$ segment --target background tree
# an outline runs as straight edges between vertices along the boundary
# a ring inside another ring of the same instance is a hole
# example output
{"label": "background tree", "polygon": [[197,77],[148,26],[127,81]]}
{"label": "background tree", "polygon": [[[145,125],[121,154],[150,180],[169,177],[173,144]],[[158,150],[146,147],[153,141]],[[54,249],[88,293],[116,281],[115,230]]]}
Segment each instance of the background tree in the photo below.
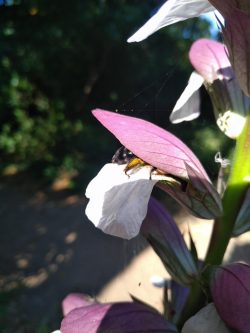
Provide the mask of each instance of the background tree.
{"label": "background tree", "polygon": [[[170,126],[168,119],[170,111],[185,84],[190,71],[187,57],[187,53],[192,41],[207,34],[208,23],[198,19],[172,26],[151,37],[143,43],[129,44],[125,41],[145,20],[161,2],[154,0],[145,2],[118,0],[76,0],[72,2],[64,0],[22,0],[6,2],[0,9],[0,160],[2,170],[13,164],[17,170],[29,170],[51,180],[62,170],[82,172],[87,179],[92,169],[104,159],[110,159],[110,152],[113,144],[115,151],[116,147],[107,134],[96,123],[90,112],[91,108],[99,107],[135,115],[155,122],[166,128]],[[187,125],[193,129],[197,128],[197,122]],[[180,128],[186,128],[185,124],[173,129],[180,132]],[[196,142],[192,130],[192,139]]]}

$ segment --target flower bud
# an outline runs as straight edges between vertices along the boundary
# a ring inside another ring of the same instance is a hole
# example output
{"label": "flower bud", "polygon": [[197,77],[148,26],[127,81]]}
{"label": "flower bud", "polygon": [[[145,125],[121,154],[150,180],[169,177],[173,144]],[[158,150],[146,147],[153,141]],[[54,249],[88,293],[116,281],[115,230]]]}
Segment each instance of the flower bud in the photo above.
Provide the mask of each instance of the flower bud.
{"label": "flower bud", "polygon": [[250,266],[240,263],[235,263],[224,266],[221,266],[215,269],[211,284],[211,290],[213,301],[218,312],[223,321],[230,327],[242,333],[249,333],[250,331]]}

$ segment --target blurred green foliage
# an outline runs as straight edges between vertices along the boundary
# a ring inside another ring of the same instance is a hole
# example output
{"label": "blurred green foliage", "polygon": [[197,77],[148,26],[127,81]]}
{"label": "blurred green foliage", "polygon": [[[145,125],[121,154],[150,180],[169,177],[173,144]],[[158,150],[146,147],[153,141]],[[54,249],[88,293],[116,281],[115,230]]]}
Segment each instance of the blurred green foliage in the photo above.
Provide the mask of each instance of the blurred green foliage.
{"label": "blurred green foliage", "polygon": [[[2,170],[10,165],[14,165],[20,170],[28,170],[51,180],[62,170],[75,170],[87,176],[104,161],[110,159],[117,146],[114,138],[101,127],[91,115],[91,108],[100,107],[146,118],[165,127],[169,126],[168,118],[170,111],[184,86],[190,73],[191,68],[188,62],[188,50],[193,40],[208,35],[208,23],[197,19],[182,22],[162,30],[141,43],[129,44],[125,40],[150,17],[151,13],[162,1],[90,0],[75,0],[71,2],[64,0],[20,0],[12,1],[13,5],[0,7],[0,162]],[[189,140],[194,135],[189,133]]]}

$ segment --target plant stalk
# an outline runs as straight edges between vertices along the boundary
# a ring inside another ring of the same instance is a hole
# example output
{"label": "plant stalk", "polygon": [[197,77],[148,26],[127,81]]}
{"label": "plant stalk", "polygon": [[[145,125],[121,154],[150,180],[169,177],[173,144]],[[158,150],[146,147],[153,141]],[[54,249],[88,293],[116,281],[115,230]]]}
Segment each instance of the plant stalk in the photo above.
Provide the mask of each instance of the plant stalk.
{"label": "plant stalk", "polygon": [[[250,113],[246,118],[246,122],[243,130],[240,136],[238,137],[234,154],[234,159],[231,167],[231,171],[226,189],[222,199],[223,209],[223,215],[215,220],[211,237],[208,249],[204,263],[204,267],[210,267],[213,265],[220,265],[222,261],[233,231],[235,221],[243,201],[245,193],[250,183]],[[205,305],[206,296],[200,284],[196,281],[191,287],[189,296],[179,323],[179,327],[182,327],[185,321],[197,312],[201,307]]]}

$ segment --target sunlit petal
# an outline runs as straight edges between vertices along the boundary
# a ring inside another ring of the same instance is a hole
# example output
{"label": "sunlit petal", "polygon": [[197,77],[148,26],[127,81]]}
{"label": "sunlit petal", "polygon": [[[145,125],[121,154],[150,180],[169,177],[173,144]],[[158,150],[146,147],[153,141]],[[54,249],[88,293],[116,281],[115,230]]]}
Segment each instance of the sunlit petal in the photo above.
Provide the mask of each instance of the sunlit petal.
{"label": "sunlit petal", "polygon": [[201,178],[210,181],[206,172],[198,159],[190,149],[179,139],[171,133],[150,122],[141,119],[99,109],[97,109],[92,111],[93,115],[121,142],[121,144],[130,150],[141,159],[154,167],[163,171],[164,173],[179,177],[188,179],[188,173],[186,167],[186,163],[187,163],[198,172]]}
{"label": "sunlit petal", "polygon": [[168,0],[162,5],[155,15],[148,20],[140,29],[127,40],[129,42],[139,42],[145,39],[150,35],[162,28],[168,25],[191,18],[199,16],[202,14],[215,10],[213,6],[209,2],[205,0]]}
{"label": "sunlit petal", "polygon": [[88,218],[93,222],[95,226],[99,228],[104,232],[109,234],[127,239],[134,237],[138,234],[142,222],[146,215],[148,203],[152,190],[157,180],[151,180],[150,177],[151,167],[144,167],[129,175],[125,174],[124,169],[124,165],[119,165],[111,163],[105,165],[94,179],[89,184],[86,190],[86,197],[90,199],[85,211]]}
{"label": "sunlit petal", "polygon": [[183,92],[177,101],[173,110],[170,116],[170,121],[175,124],[179,123],[183,121],[190,121],[197,118],[200,114],[200,94],[199,90],[201,86],[202,86],[204,82],[204,78],[194,71],[189,78],[188,84]]}
{"label": "sunlit petal", "polygon": [[225,78],[229,80],[233,78],[234,76],[228,56],[226,46],[216,41],[208,39],[203,38],[196,41],[192,45],[189,52],[189,58],[196,71],[209,83],[211,83],[217,79]]}

